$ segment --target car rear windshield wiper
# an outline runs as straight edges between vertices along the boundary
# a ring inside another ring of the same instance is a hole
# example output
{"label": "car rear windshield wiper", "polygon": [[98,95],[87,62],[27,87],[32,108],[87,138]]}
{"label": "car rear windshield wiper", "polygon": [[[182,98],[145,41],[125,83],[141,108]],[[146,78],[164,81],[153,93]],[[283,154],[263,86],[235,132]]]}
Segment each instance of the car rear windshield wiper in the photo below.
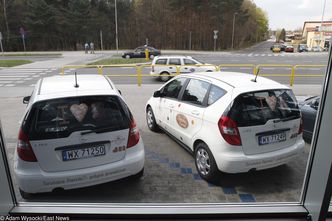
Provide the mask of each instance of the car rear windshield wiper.
{"label": "car rear windshield wiper", "polygon": [[81,135],[84,135],[92,133],[100,133],[110,131],[114,129],[116,127],[104,127],[102,128],[97,128],[86,131],[81,132]]}
{"label": "car rear windshield wiper", "polygon": [[273,120],[274,123],[283,122],[284,122],[295,119],[300,118],[300,116],[294,115],[284,118],[278,119]]}

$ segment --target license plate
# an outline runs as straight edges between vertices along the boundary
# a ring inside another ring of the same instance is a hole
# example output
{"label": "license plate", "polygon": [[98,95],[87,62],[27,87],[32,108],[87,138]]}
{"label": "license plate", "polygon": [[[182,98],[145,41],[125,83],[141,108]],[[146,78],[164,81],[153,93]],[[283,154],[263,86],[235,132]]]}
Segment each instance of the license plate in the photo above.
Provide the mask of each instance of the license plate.
{"label": "license plate", "polygon": [[67,150],[62,151],[62,157],[63,161],[68,161],[72,160],[83,159],[88,158],[101,156],[106,154],[104,145],[97,145],[99,146],[95,146],[77,149]]}
{"label": "license plate", "polygon": [[272,135],[259,136],[258,139],[259,145],[265,145],[275,143],[281,142],[286,140],[286,134],[284,131],[283,133],[271,134]]}

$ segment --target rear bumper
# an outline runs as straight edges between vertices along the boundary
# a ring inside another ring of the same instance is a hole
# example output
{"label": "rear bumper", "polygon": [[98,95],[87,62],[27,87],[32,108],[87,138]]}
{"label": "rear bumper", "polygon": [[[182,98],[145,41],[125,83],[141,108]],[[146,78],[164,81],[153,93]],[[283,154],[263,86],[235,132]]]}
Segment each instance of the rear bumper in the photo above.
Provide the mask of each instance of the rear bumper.
{"label": "rear bumper", "polygon": [[16,155],[14,169],[15,175],[19,188],[25,192],[31,193],[50,192],[56,188],[71,189],[85,187],[95,185],[112,181],[127,177],[136,174],[141,171],[144,167],[145,154],[143,142],[141,138],[139,142],[136,146],[127,149],[126,157],[122,160],[117,162],[89,168],[58,172],[46,172],[41,170],[37,162],[30,163],[24,162],[30,164],[27,169],[23,167],[18,169],[17,164],[18,159]]}
{"label": "rear bumper", "polygon": [[262,154],[250,155],[246,155],[238,152],[234,154],[230,153],[225,154],[221,153],[221,154],[215,157],[216,159],[219,170],[228,173],[238,173],[247,172],[251,170],[261,170],[276,167],[285,164],[295,158],[301,153],[303,153],[305,144],[303,139],[298,139],[298,141],[293,145],[285,149],[280,150]]}

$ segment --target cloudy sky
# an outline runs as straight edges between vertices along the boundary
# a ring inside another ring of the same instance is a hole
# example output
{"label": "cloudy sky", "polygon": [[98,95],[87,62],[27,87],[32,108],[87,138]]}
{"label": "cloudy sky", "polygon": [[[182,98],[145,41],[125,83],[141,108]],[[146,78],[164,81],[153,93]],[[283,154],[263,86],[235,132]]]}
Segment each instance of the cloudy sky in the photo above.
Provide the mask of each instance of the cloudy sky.
{"label": "cloudy sky", "polygon": [[[309,21],[313,20],[317,21],[321,21],[322,15],[323,10],[324,0],[253,0],[257,6],[261,8],[268,14],[269,20],[269,25],[272,30],[279,28],[284,28],[287,30],[292,30],[303,26],[304,21]],[[332,20],[332,0],[326,0],[326,5],[325,9],[324,20]]]}

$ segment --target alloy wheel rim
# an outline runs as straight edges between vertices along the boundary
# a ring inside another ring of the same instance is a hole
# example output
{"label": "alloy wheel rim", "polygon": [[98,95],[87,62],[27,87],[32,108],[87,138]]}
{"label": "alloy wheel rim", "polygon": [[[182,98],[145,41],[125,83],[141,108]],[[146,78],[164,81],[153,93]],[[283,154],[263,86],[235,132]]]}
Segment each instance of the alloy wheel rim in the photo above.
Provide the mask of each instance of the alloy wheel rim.
{"label": "alloy wheel rim", "polygon": [[210,171],[210,163],[209,156],[208,152],[204,149],[200,149],[197,151],[196,158],[196,162],[199,172],[203,175],[207,175]]}
{"label": "alloy wheel rim", "polygon": [[147,116],[147,122],[149,127],[151,128],[153,125],[154,120],[153,117],[152,112],[149,110],[148,109]]}

